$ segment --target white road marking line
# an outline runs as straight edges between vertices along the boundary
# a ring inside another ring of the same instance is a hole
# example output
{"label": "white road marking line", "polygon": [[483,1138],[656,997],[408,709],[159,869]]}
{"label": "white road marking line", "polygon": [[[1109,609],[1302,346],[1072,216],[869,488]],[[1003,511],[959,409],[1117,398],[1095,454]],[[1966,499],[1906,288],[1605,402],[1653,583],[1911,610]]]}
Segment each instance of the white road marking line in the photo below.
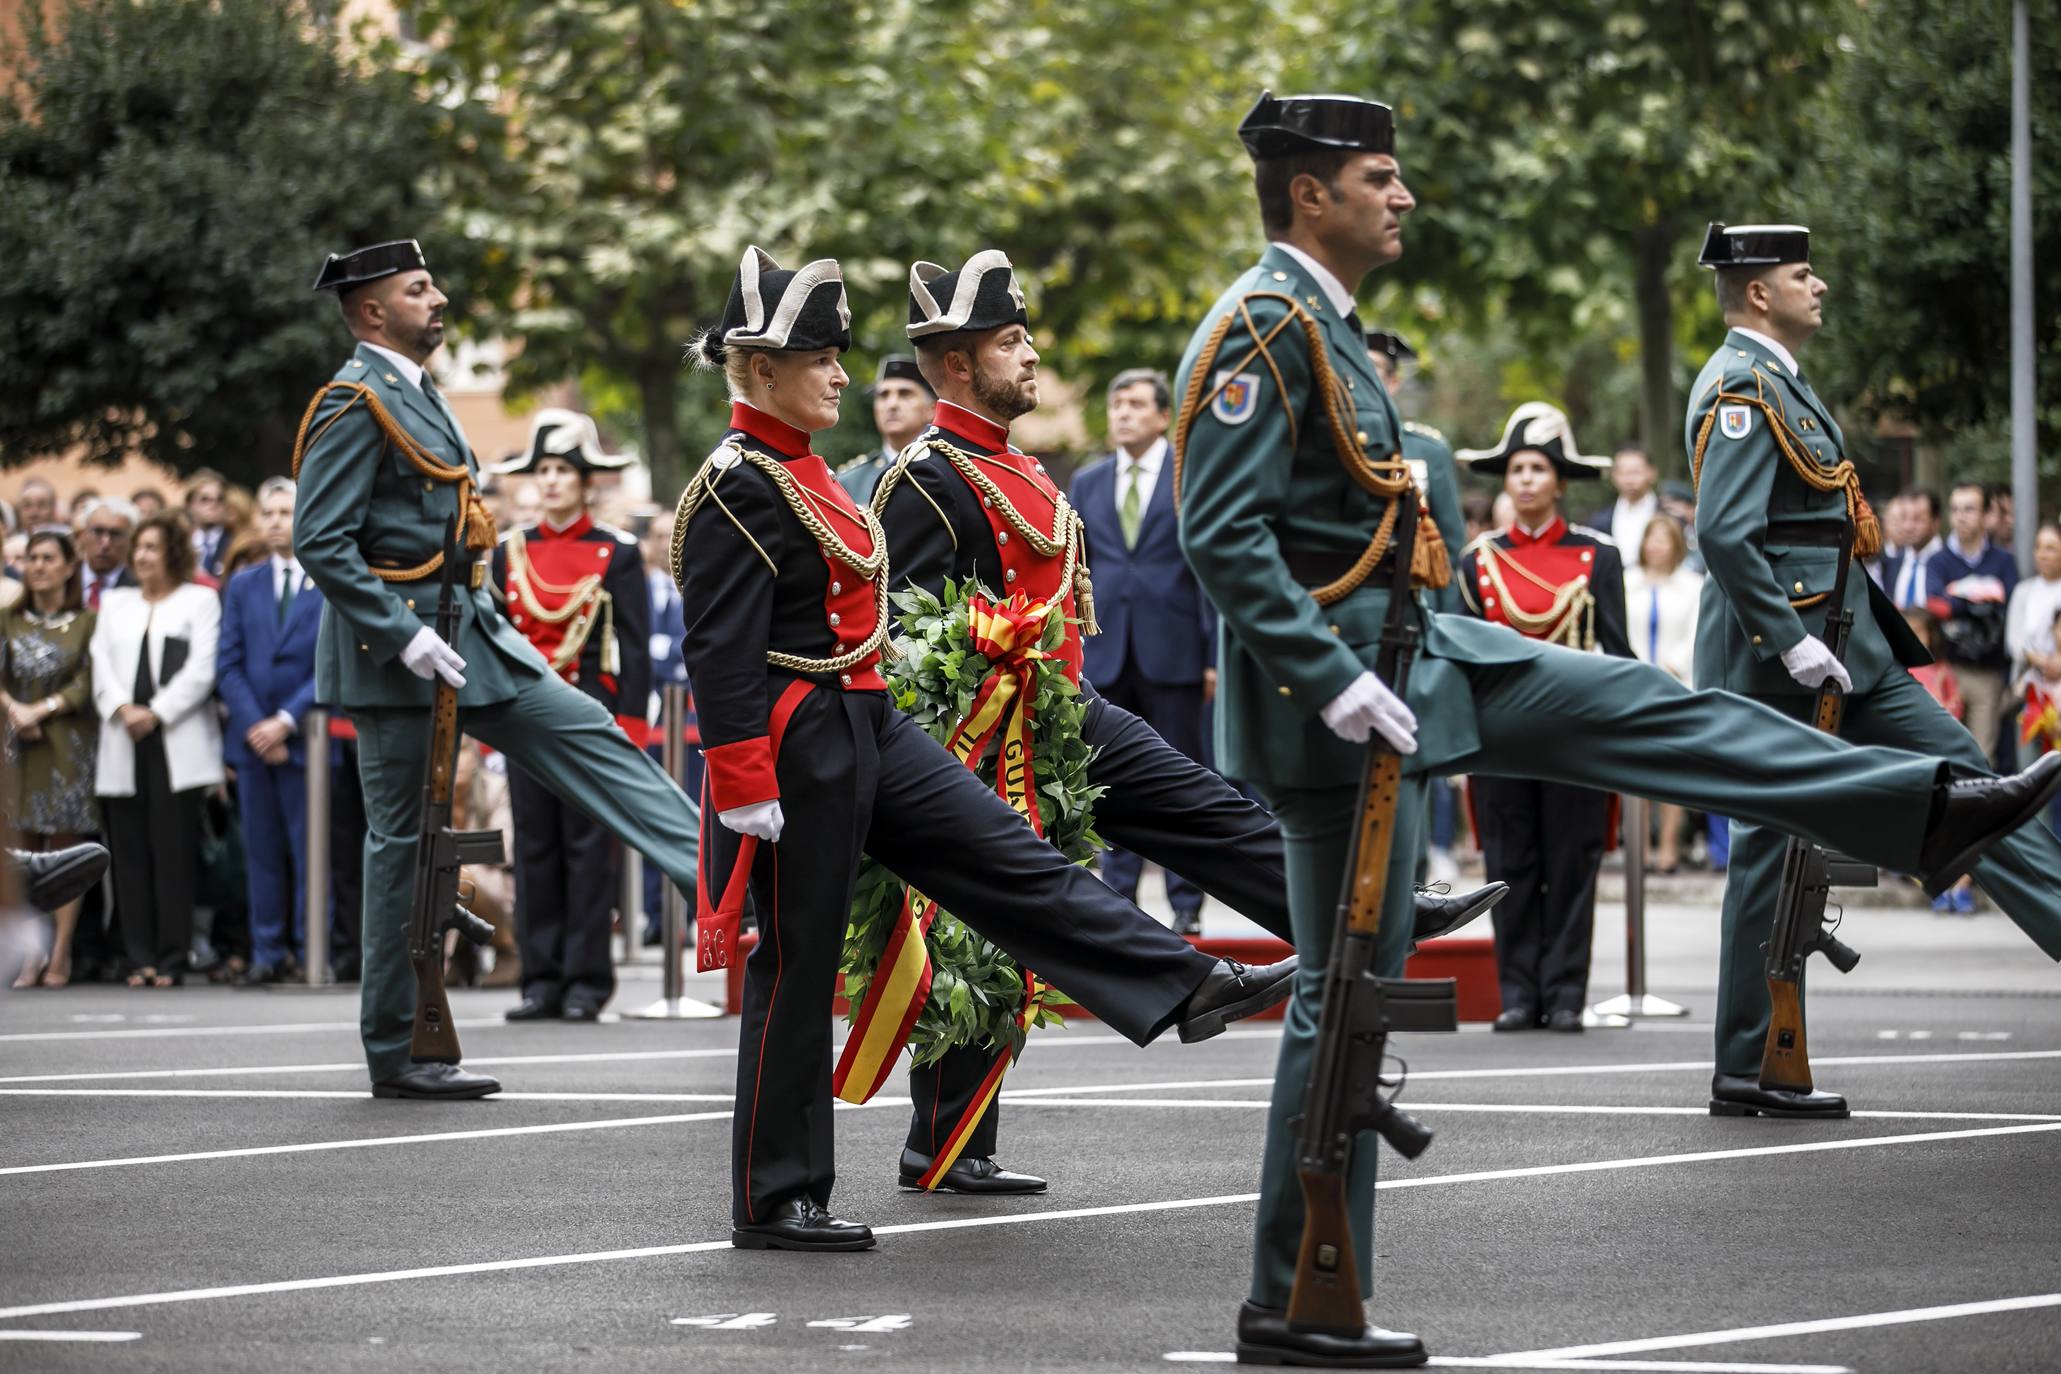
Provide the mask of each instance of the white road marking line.
{"label": "white road marking line", "polygon": [[[293,1034],[347,1030],[355,1033],[360,1029],[357,1021],[344,1022],[288,1023],[209,1026],[169,1026],[99,1030],[25,1032],[0,1034],[0,1042],[36,1042],[74,1040],[99,1040]],[[457,1018],[451,1023],[458,1028],[504,1027],[508,1024],[503,1017],[486,1018]]]}
{"label": "white road marking line", "polygon": [[124,1342],[139,1339],[141,1332],[32,1330],[0,1329],[0,1341],[73,1342],[97,1342],[101,1343]]}
{"label": "white road marking line", "polygon": [[[1531,1077],[1580,1076],[1609,1073],[1613,1074],[1684,1071],[1712,1072],[1711,1059],[1642,1063],[1620,1063],[1596,1065],[1536,1066],[1518,1068],[1411,1071],[1410,1078],[1414,1081]],[[1960,1053],[1933,1053],[1829,1057],[1813,1055],[1812,1061],[1815,1066],[1851,1066],[1982,1062],[2061,1059],[2061,1050]]]}
{"label": "white road marking line", "polygon": [[[367,1072],[363,1060],[328,1063],[287,1065],[239,1066],[49,1074],[0,1077],[0,1084],[135,1079],[172,1079],[192,1077],[216,1077],[294,1073]],[[468,1057],[464,1063],[474,1067],[607,1062],[626,1062],[735,1057],[734,1046],[699,1049],[512,1056]]]}
{"label": "white road marking line", "polygon": [[[0,1097],[224,1098],[229,1099],[331,1099],[372,1101],[369,1090],[136,1088],[38,1088],[0,1087]],[[735,1093],[603,1093],[503,1092],[493,1095],[494,1101],[611,1102],[733,1102]]]}
{"label": "white road marking line", "polygon": [[1603,1343],[1557,1349],[1514,1352],[1499,1359],[1571,1359],[1735,1343],[1942,1320],[2061,1306],[2061,1292],[2012,1298],[1972,1302],[1832,1318]]}
{"label": "white road marking line", "polygon": [[[1497,1114],[1670,1116],[1708,1117],[1708,1106],[1465,1103],[1421,1102],[1405,1099],[1397,1104],[1410,1112],[1447,1112]],[[1029,1107],[1054,1106],[1205,1108],[1263,1108],[1271,1105],[1266,1099],[1070,1097],[1014,1098],[1005,1093],[1002,1098],[1005,1104]],[[1965,1121],[2061,1122],[2059,1114],[1874,1110],[1853,1111],[1853,1118]]]}
{"label": "white road marking line", "polygon": [[[642,1258],[674,1256],[730,1248],[726,1239],[671,1245],[502,1260],[56,1302],[0,1309],[0,1320],[264,1294]],[[1793,1153],[1815,1152],[2061,1130],[2061,1122],[1799,1144],[1527,1167],[1380,1181],[1379,1190],[1449,1185]],[[947,1231],[1254,1203],[1260,1195],[1249,1193],[997,1215],[993,1214],[873,1227],[877,1235]],[[623,1124],[644,1124],[676,1118],[640,1118]],[[1559,1353],[1573,1359],[1593,1352],[1586,1349]],[[430,1137],[402,1137],[393,1144]],[[1672,1338],[1686,1344],[1699,1343],[1692,1338]]]}
{"label": "white road marking line", "polygon": [[[1617,1370],[1663,1374],[1855,1374],[1848,1366],[1809,1364],[1727,1363],[1678,1361],[1627,1362],[1615,1360],[1509,1361],[1502,1357],[1467,1357],[1431,1356],[1426,1363],[1431,1367],[1551,1371]],[[1163,1360],[1176,1363],[1235,1363],[1235,1353],[1227,1351],[1168,1352]]]}

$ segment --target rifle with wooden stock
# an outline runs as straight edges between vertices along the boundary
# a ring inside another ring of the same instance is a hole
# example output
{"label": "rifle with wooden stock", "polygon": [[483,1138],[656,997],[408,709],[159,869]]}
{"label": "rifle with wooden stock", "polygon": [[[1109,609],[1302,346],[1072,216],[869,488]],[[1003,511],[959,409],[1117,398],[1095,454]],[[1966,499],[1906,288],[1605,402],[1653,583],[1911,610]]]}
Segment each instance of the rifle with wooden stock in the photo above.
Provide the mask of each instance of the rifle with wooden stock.
{"label": "rifle with wooden stock", "polygon": [[[1850,972],[1861,956],[1835,937],[1836,921],[1828,924],[1826,914],[1831,887],[1877,885],[1875,867],[1831,854],[1799,837],[1790,836],[1785,847],[1776,914],[1767,945],[1765,970],[1772,1010],[1759,1077],[1760,1088],[1808,1093],[1813,1089],[1801,992],[1804,965],[1813,952],[1821,952],[1842,973]],[[1855,617],[1846,602],[1855,536],[1849,523],[1839,546],[1840,561],[1829,598],[1824,640],[1835,657],[1843,663]],[[1837,736],[1843,722],[1845,695],[1830,677],[1817,688],[1812,723],[1820,730]]]}
{"label": "rifle with wooden stock", "polygon": [[[461,1054],[444,983],[445,935],[454,930],[476,946],[491,942],[494,927],[463,906],[461,867],[468,863],[506,863],[505,845],[500,830],[454,831],[451,827],[456,766],[460,741],[457,690],[438,677],[432,680],[434,694],[409,929],[409,954],[416,983],[416,1009],[409,1052],[412,1062],[458,1064]],[[460,619],[455,577],[462,555],[455,542],[456,517],[447,522],[435,630],[446,644],[457,644]]]}
{"label": "rifle with wooden stock", "polygon": [[[1374,973],[1401,785],[1401,757],[1376,735],[1370,742],[1357,805],[1357,820],[1325,975],[1319,1023],[1298,1132],[1298,1172],[1305,1210],[1304,1232],[1287,1314],[1291,1328],[1357,1333],[1366,1325],[1353,1242],[1347,1188],[1355,1135],[1372,1129],[1407,1159],[1419,1156],[1433,1139],[1431,1131],[1396,1107],[1381,1076],[1390,1032],[1457,1030],[1455,981],[1388,979]],[[1409,572],[1418,520],[1414,485],[1403,494],[1392,546],[1393,581],[1374,671],[1400,697],[1404,695],[1418,637]]]}

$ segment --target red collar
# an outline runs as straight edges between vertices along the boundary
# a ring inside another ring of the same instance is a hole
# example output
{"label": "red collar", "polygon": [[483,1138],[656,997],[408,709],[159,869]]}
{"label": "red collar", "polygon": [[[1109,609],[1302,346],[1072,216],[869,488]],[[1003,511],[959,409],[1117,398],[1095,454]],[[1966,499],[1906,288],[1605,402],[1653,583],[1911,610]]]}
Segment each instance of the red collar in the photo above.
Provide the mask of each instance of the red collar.
{"label": "red collar", "polygon": [[528,537],[538,540],[567,540],[578,539],[594,527],[590,512],[582,510],[571,523],[561,528],[552,526],[548,519],[541,517]]}
{"label": "red collar", "polygon": [[939,400],[935,406],[934,422],[938,427],[994,452],[1009,452],[1009,429],[948,401]]}
{"label": "red collar", "polygon": [[1512,548],[1557,544],[1567,533],[1568,526],[1565,518],[1558,515],[1536,536],[1527,533],[1519,526],[1513,523],[1508,532],[1508,537]]}
{"label": "red collar", "polygon": [[766,445],[785,458],[798,459],[810,456],[810,435],[745,402],[732,403],[730,427],[746,434]]}

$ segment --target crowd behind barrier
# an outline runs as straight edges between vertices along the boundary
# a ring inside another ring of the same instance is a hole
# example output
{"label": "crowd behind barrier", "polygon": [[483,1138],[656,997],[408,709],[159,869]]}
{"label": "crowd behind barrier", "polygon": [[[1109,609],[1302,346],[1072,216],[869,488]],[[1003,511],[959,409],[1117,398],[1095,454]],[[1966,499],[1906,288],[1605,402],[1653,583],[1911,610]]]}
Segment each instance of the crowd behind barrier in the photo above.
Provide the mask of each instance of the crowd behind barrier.
{"label": "crowd behind barrier", "polygon": [[[97,839],[112,852],[108,880],[51,916],[45,954],[0,972],[19,989],[97,980],[166,988],[190,978],[252,986],[305,978],[310,931],[327,936],[318,969],[343,982],[357,976],[365,826],[349,718],[316,708],[312,665],[323,600],[292,557],[293,482],[274,477],[252,494],[205,468],[189,478],[176,506],[153,487],[118,496],[80,489],[65,503],[47,480],[29,478],[0,507],[0,701],[13,776],[4,804],[23,850],[49,850]],[[2009,555],[2014,517],[2008,490],[1956,481],[1945,495],[1914,487],[1881,503],[1886,547],[1865,569],[1934,651],[1936,663],[1913,673],[1973,733],[2000,770],[2061,746],[2061,526],[2040,525],[2033,568],[2022,574]],[[1157,497],[1166,453],[1164,380],[1132,371],[1109,390],[1114,452],[1079,466],[1072,489],[1097,542],[1098,593],[1106,626],[1136,586],[1157,605],[1178,604],[1185,567],[1162,559],[1173,511]],[[1693,493],[1658,476],[1644,452],[1626,447],[1610,463],[1616,499],[1585,520],[1622,550],[1627,629],[1635,655],[1689,682],[1701,592]],[[1119,628],[1098,647],[1108,682],[1134,694],[1166,738],[1209,762],[1214,620],[1198,595],[1191,615],[1141,617],[1150,638]],[[650,603],[651,723],[668,685],[688,685],[679,649],[686,610],[667,570],[671,516],[597,493],[596,516],[639,536]],[[474,907],[497,931],[490,947],[455,952],[454,980],[519,989],[518,884],[508,865],[469,871]],[[1649,806],[1649,873],[1726,866],[1726,822]],[[512,831],[506,761],[469,739],[461,752],[456,825]],[[661,874],[644,864],[642,892],[581,918],[610,924],[630,947],[660,943]],[[1433,790],[1429,878],[1450,880],[1469,819],[1458,784]],[[537,518],[528,482],[490,483],[485,493],[505,531]],[[309,823],[320,824],[329,880],[321,919],[310,920]],[[1183,931],[1200,931],[1200,893],[1171,873],[1167,888]],[[1468,542],[1509,522],[1481,492],[1466,499]],[[683,693],[687,758],[677,780],[698,794],[702,767],[689,692]],[[1106,878],[1134,891],[1136,862],[1118,854],[1103,862]],[[1943,913],[1975,910],[1966,879],[1934,904]],[[325,796],[309,809],[309,758],[318,753]],[[2047,820],[2061,834],[2061,803]]]}

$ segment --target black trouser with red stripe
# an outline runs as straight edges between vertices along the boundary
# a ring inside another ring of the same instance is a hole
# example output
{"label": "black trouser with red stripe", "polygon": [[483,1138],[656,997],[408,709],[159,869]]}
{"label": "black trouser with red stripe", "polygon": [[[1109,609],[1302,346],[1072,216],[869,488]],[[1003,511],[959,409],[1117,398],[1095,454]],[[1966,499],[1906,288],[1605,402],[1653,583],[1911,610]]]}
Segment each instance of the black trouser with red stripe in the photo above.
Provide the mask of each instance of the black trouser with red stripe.
{"label": "black trouser with red stripe", "polygon": [[885,693],[816,688],[794,709],[775,764],[786,826],[779,844],[759,846],[750,881],[760,938],[745,967],[733,1140],[733,1216],[740,1225],[764,1218],[773,1204],[803,1193],[827,1205],[834,1181],[831,1002],[859,859],[862,849],[1137,1044],[1147,1044],[1176,1021],[1180,1006],[1216,963],[1060,856],[969,771],[895,708]]}
{"label": "black trouser with red stripe", "polygon": [[611,948],[612,910],[618,898],[614,836],[584,810],[564,800],[511,761],[508,771],[514,835],[515,921],[524,998],[552,1005],[577,1004],[600,1008],[616,990]]}
{"label": "black trouser with red stripe", "polygon": [[[1095,805],[1095,829],[1111,843],[1192,879],[1201,889],[1292,945],[1281,833],[1273,817],[1214,772],[1167,743],[1145,720],[1097,695],[1087,704],[1082,737],[1098,751],[1088,767],[1088,782],[1107,789]],[[994,1060],[993,1050],[972,1045],[950,1052],[934,1064],[910,1069],[909,1080],[913,1109],[907,1148],[934,1157],[975,1098]],[[998,1139],[999,1100],[991,1104],[961,1150],[962,1158],[991,1157]]]}
{"label": "black trouser with red stripe", "polygon": [[1479,775],[1471,779],[1488,881],[1508,881],[1511,891],[1492,913],[1503,1007],[1528,1007],[1536,1012],[1581,1011],[1586,1003],[1598,872],[1606,845],[1610,793],[1566,784]]}

